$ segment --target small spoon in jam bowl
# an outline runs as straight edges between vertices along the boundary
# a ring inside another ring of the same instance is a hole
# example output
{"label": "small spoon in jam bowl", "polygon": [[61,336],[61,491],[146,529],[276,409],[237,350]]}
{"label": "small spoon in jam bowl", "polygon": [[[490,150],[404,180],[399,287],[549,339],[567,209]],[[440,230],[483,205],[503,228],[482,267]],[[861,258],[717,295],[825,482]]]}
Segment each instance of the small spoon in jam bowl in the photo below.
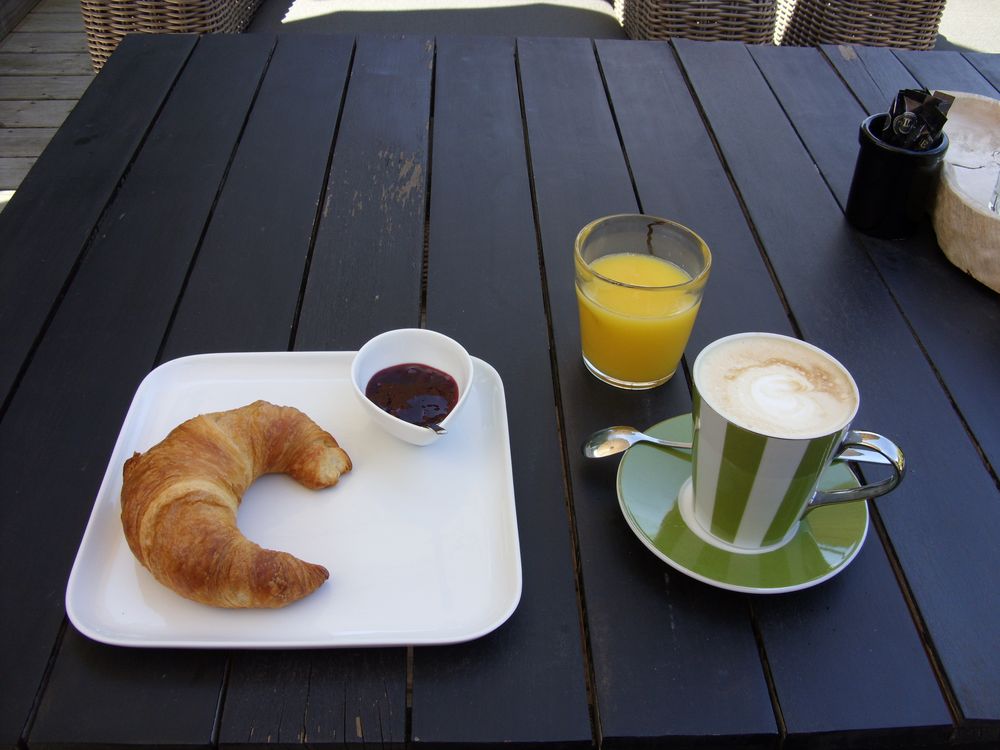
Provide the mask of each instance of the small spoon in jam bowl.
{"label": "small spoon in jam bowl", "polygon": [[449,425],[466,400],[471,389],[473,377],[473,362],[467,351],[456,341],[436,331],[415,328],[388,331],[370,339],[356,354],[351,367],[353,388],[360,402],[374,422],[395,437],[418,446],[429,445],[447,433]]}

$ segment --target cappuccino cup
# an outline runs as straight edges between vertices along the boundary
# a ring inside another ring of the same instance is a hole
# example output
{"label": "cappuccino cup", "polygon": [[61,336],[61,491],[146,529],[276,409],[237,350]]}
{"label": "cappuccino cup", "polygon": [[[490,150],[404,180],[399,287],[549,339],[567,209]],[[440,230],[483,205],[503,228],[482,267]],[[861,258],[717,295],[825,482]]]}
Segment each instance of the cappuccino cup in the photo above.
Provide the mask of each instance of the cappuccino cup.
{"label": "cappuccino cup", "polygon": [[[879,434],[851,429],[860,401],[857,385],[845,367],[825,351],[797,339],[772,333],[743,333],[719,339],[702,350],[693,365],[693,408],[694,430],[692,476],[681,490],[681,511],[692,530],[709,543],[730,551],[752,554],[777,549],[793,538],[804,515],[822,505],[880,496],[894,489],[902,479],[905,467],[903,454],[894,443]],[[821,474],[837,459],[884,463],[892,468],[892,476],[864,486],[827,491],[817,491]]]}

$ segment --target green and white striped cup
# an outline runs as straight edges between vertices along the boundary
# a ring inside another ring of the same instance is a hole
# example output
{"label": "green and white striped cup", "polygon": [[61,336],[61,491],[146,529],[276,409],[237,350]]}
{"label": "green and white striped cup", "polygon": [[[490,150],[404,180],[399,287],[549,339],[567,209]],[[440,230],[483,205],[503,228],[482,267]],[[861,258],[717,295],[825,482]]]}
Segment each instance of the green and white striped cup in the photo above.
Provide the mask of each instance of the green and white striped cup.
{"label": "green and white striped cup", "polygon": [[[794,338],[766,333],[745,333],[723,338],[707,346],[696,359],[693,370],[694,392],[693,476],[682,492],[681,505],[694,532],[714,545],[733,551],[751,553],[771,551],[791,540],[803,515],[820,505],[879,496],[893,489],[903,477],[904,459],[897,445],[879,435],[849,428],[859,406],[859,391],[849,372],[837,360],[816,347]],[[820,476],[833,460],[864,460],[890,465],[893,476],[858,488],[824,492],[816,490]]]}

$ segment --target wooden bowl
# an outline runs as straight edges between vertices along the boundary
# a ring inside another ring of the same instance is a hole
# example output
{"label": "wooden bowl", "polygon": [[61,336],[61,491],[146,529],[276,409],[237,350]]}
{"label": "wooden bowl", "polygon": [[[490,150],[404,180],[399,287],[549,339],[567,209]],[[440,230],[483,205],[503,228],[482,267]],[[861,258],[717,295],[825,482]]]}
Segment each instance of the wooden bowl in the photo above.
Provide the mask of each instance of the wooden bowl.
{"label": "wooden bowl", "polygon": [[1000,215],[990,211],[989,204],[1000,173],[1000,101],[972,93],[950,92],[956,98],[949,111],[945,130],[951,143],[945,156],[932,214],[934,227],[940,247],[948,259],[955,265],[995,291],[1000,292]]}

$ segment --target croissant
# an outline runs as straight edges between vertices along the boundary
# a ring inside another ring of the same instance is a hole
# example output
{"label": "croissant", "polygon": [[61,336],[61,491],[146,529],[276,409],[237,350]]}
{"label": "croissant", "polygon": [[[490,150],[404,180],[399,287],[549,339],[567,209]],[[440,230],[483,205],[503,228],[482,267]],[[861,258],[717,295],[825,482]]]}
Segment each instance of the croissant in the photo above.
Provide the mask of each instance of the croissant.
{"label": "croissant", "polygon": [[180,424],[161,442],[142,454],[136,453],[124,463],[121,517],[126,539],[134,556],[158,581],[188,599],[220,607],[279,608],[310,594],[330,576],[325,567],[303,561],[287,553],[265,549],[247,539],[236,526],[237,510],[245,491],[256,478],[265,473],[286,473],[311,490],[335,485],[341,475],[352,468],[351,460],[334,438],[298,409],[259,401],[237,409],[201,415]]}

